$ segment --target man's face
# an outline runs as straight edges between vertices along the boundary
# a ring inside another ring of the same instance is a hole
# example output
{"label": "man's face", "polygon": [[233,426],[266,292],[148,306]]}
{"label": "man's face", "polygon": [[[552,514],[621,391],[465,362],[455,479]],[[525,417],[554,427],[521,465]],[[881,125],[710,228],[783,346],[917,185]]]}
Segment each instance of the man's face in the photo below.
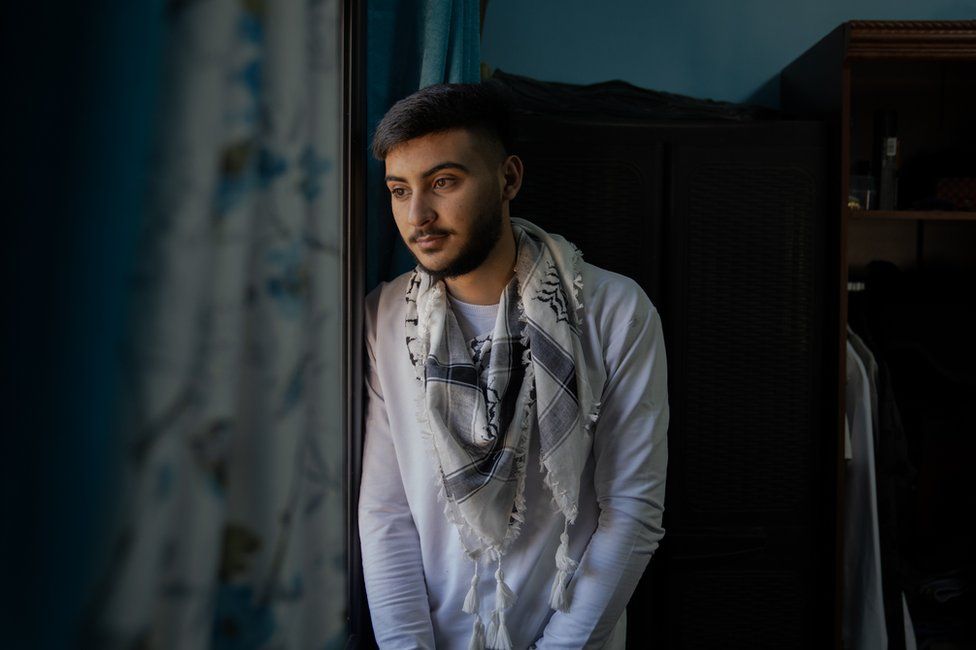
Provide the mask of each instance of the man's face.
{"label": "man's face", "polygon": [[503,196],[502,151],[485,138],[466,130],[457,129],[409,140],[394,149],[386,156],[386,183],[391,193],[392,211],[401,236],[421,267],[438,278],[460,276],[476,269],[486,260],[500,238],[503,212]]}

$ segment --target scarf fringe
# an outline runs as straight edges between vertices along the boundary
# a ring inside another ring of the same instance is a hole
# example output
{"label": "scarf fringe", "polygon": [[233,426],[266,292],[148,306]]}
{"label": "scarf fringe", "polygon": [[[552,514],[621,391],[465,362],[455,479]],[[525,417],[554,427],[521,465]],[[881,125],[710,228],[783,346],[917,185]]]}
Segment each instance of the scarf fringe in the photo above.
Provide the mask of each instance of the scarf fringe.
{"label": "scarf fringe", "polygon": [[[426,368],[425,359],[430,346],[431,321],[435,310],[433,306],[436,301],[446,301],[442,283],[438,282],[432,285],[427,291],[431,292],[429,299],[423,301],[417,300],[418,317],[417,338],[406,343],[410,354],[419,361],[415,366],[415,374],[418,384],[418,390],[415,398],[416,416],[424,440],[431,458],[439,458],[435,438],[431,429],[427,402],[425,398]],[[492,547],[493,541],[478,534],[462,515],[453,499],[448,497],[439,467],[436,472],[437,500],[442,506],[446,519],[458,529],[463,544],[469,557],[476,562],[484,550]],[[411,281],[427,282],[429,279],[416,270]],[[522,496],[522,507],[524,510],[524,496]]]}
{"label": "scarf fringe", "polygon": [[[540,241],[544,249],[548,249],[561,279],[563,291],[572,308],[567,310],[572,316],[571,328],[577,333],[572,338],[572,352],[575,359],[583,358],[580,336],[584,314],[583,290],[584,286],[582,272],[583,260],[581,251],[573,244],[558,235],[551,235],[532,223],[522,219],[512,218],[512,224]],[[600,404],[596,398],[585,369],[577,368],[577,389],[581,419],[580,426],[583,436],[583,447],[588,448],[592,443],[592,434],[599,416]],[[554,503],[572,524],[577,514],[578,486],[567,487],[554,478],[546,463],[548,459],[540,456],[540,470],[544,475],[545,484],[551,491]],[[542,286],[545,279],[542,274],[534,274],[528,280],[526,287],[519,286],[520,307],[524,301],[523,293],[532,296],[542,292]]]}
{"label": "scarf fringe", "polygon": [[[505,537],[500,548],[496,549],[497,556],[501,557],[514,540],[518,537],[525,519],[524,513],[526,509],[525,496],[526,465],[528,457],[528,451],[535,401],[530,395],[526,399],[522,414],[521,433],[515,453],[514,461],[516,480],[516,491],[513,510],[511,514],[512,520],[508,527]],[[530,391],[534,383],[534,369],[531,363],[525,367],[524,386],[528,386]]]}
{"label": "scarf fringe", "polygon": [[582,253],[572,242],[568,242],[573,251],[572,260],[572,265],[574,269],[574,274],[572,291],[572,295],[574,303],[577,326],[581,331],[584,312],[584,305],[582,297],[584,286],[581,269],[582,267]]}
{"label": "scarf fringe", "polygon": [[570,600],[567,589],[568,582],[578,565],[569,555],[568,519],[560,538],[561,542],[555,556],[557,571],[552,584],[549,601],[550,606],[555,610],[569,612]]}

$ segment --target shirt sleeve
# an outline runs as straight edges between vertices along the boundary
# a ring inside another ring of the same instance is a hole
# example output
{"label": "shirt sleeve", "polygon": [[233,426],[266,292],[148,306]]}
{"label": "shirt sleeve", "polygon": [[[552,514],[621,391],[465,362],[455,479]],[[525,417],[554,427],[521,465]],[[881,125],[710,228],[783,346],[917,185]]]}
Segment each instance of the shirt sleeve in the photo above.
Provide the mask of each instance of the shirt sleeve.
{"label": "shirt sleeve", "polygon": [[364,577],[374,633],[379,649],[434,649],[434,638],[418,533],[406,498],[381,387],[376,370],[374,310],[368,302],[366,312],[366,342],[368,366],[366,376],[367,405],[365,423],[365,436],[358,513]]}
{"label": "shirt sleeve", "polygon": [[662,524],[667,458],[667,431],[669,419],[666,356],[660,317],[649,300],[642,296],[641,306],[622,330],[614,333],[607,346],[608,379],[603,392],[603,405],[594,436],[595,488],[600,510],[599,521],[570,584],[571,603],[569,611],[554,613],[535,647],[541,649],[564,648],[602,648],[625,608],[664,532]]}

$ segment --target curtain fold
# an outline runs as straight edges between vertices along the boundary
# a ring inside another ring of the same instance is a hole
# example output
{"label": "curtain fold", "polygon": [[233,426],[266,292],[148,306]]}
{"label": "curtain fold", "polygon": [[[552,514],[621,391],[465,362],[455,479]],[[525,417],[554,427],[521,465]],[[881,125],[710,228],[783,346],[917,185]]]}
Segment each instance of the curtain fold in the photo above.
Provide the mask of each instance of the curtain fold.
{"label": "curtain fold", "polygon": [[163,80],[146,218],[132,298],[134,324],[125,355],[126,387],[121,401],[125,456],[123,517],[117,528],[112,566],[87,622],[87,646],[101,648],[178,648],[343,647],[346,641],[345,496],[341,407],[341,27],[338,0],[206,0],[168,5]]}

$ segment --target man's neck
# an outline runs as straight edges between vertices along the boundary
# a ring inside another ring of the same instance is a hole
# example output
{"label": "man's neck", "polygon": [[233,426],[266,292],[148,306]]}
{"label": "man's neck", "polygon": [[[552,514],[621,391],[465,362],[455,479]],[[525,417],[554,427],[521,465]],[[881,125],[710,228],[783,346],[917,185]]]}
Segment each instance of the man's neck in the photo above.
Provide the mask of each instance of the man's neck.
{"label": "man's neck", "polygon": [[444,279],[447,289],[454,298],[463,302],[476,305],[489,305],[498,303],[502,293],[514,274],[516,255],[515,237],[510,225],[506,220],[502,236],[484,263],[476,269],[462,276]]}

